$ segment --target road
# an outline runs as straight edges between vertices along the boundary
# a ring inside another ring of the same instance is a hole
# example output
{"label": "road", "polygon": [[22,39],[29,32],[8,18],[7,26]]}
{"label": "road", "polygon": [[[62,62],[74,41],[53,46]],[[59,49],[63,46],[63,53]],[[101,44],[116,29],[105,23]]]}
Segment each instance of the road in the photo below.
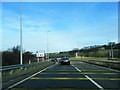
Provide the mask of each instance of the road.
{"label": "road", "polygon": [[73,61],[72,60],[71,65],[64,65],[56,64],[46,68],[47,69],[42,70],[31,76],[21,81],[10,87],[8,87],[12,89],[10,90],[19,90],[28,89],[32,90],[37,89],[61,89],[59,90],[64,89],[102,89],[100,90],[109,89],[120,89],[120,72],[118,71],[113,70],[98,66],[82,62],[77,61]]}

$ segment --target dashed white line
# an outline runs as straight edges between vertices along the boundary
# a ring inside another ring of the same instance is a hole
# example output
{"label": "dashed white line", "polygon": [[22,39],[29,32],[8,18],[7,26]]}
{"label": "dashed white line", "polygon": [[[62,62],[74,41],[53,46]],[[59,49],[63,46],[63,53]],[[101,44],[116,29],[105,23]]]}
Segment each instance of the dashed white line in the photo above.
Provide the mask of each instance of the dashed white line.
{"label": "dashed white line", "polygon": [[76,67],[75,68],[80,72],[82,71]]}
{"label": "dashed white line", "polygon": [[[92,83],[96,85],[99,89],[103,90],[105,89],[96,82],[89,77],[90,76],[85,75],[85,77],[89,79]],[[77,70],[80,72],[81,72],[81,70],[74,66],[76,69]],[[73,65],[72,64],[72,66],[73,66]]]}
{"label": "dashed white line", "polygon": [[[18,85],[18,84],[22,83],[27,80],[31,78],[34,76],[48,69],[48,68],[52,67],[53,65],[50,66],[22,80],[20,82],[17,82],[16,84],[13,85],[8,87],[7,89],[10,89]],[[54,64],[55,65],[55,64]]]}
{"label": "dashed white line", "polygon": [[74,67],[74,65],[72,63],[71,65]]}
{"label": "dashed white line", "polygon": [[82,71],[76,67],[72,64],[71,65],[76,68],[80,73]]}
{"label": "dashed white line", "polygon": [[99,88],[99,89],[104,90],[104,88],[102,87],[97,83],[89,77],[86,75],[84,76],[87,78]]}

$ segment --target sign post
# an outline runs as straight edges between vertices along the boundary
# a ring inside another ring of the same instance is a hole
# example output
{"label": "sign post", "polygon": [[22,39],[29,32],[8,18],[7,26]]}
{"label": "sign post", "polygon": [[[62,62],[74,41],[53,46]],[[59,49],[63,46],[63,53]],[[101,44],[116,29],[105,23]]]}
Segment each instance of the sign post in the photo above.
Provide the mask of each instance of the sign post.
{"label": "sign post", "polygon": [[45,56],[45,51],[37,51],[36,54],[37,62],[40,62],[41,59],[42,61]]}

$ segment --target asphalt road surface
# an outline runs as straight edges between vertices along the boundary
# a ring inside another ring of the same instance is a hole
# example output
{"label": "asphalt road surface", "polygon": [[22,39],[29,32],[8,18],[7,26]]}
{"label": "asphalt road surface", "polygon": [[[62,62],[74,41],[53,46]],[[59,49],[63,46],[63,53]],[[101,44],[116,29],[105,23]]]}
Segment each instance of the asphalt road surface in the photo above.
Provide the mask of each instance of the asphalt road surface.
{"label": "asphalt road surface", "polygon": [[72,65],[60,65],[59,63],[46,68],[47,69],[42,70],[39,72],[19,82],[14,85],[10,86],[11,90],[24,90],[28,89],[32,90],[37,89],[55,89],[53,90],[57,89],[61,90],[62,89],[102,89],[100,90],[109,89],[120,89],[120,72],[115,70],[113,70],[98,66],[86,63],[76,61],[72,61],[71,64]]}

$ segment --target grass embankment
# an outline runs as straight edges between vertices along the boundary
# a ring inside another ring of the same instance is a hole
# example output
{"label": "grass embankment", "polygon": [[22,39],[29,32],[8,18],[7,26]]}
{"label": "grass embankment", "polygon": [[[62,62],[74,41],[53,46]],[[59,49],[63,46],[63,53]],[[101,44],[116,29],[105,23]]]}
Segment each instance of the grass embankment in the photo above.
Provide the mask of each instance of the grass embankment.
{"label": "grass embankment", "polygon": [[75,58],[77,57],[72,57],[71,60],[74,61],[80,61],[89,63],[98,65],[106,67],[115,69],[120,70],[120,60],[118,59],[111,59],[98,57],[79,57]]}

